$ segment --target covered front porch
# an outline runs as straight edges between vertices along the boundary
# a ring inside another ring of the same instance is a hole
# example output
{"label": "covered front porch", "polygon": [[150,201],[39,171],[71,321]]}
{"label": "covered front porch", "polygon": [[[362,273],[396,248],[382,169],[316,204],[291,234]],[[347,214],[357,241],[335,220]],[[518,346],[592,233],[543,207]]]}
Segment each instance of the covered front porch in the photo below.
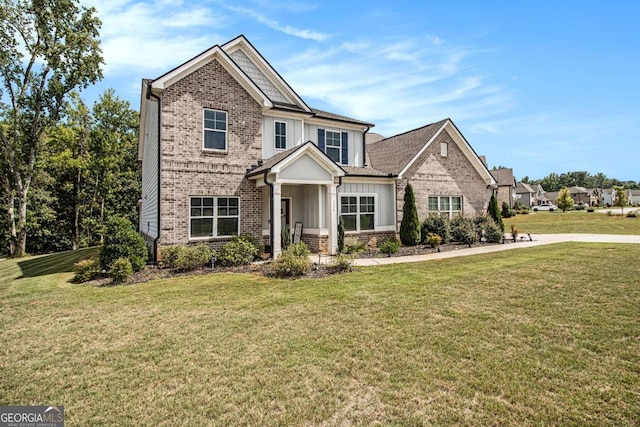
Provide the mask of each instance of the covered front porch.
{"label": "covered front porch", "polygon": [[257,187],[262,187],[262,224],[265,245],[271,247],[271,253],[274,258],[278,257],[286,243],[300,240],[305,242],[312,252],[335,254],[337,250],[338,207],[337,188],[345,172],[312,143],[309,142],[276,155],[248,174],[249,178],[255,180]]}

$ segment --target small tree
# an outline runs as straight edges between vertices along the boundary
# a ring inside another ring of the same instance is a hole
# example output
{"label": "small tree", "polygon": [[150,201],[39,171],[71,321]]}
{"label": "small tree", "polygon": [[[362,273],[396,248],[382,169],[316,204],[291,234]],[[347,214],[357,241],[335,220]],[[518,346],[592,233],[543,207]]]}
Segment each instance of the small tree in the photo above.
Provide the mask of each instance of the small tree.
{"label": "small tree", "polygon": [[412,186],[409,182],[405,189],[403,212],[403,216],[400,228],[400,238],[403,245],[410,246],[416,246],[420,241],[420,225],[417,212],[415,197]]}
{"label": "small tree", "polygon": [[558,208],[565,212],[574,205],[574,201],[571,197],[568,187],[564,187],[559,190],[557,201]]}
{"label": "small tree", "polygon": [[134,271],[139,271],[145,266],[148,255],[147,248],[144,239],[135,230],[132,224],[126,218],[114,216],[107,223],[104,244],[100,252],[100,264],[103,269],[109,270],[114,262],[119,258],[125,258],[129,260]]}
{"label": "small tree", "polygon": [[627,205],[628,201],[627,194],[624,186],[614,186],[615,194],[614,206],[620,207],[621,208],[621,212],[624,213],[624,207]]}
{"label": "small tree", "polygon": [[495,194],[492,194],[489,204],[488,212],[490,216],[500,228],[504,233],[504,225],[498,204]]}

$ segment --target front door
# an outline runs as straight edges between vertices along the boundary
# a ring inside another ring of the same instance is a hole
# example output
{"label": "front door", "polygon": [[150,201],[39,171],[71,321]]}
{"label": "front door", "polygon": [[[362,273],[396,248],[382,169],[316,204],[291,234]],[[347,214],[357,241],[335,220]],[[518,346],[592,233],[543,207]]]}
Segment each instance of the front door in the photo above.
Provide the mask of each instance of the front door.
{"label": "front door", "polygon": [[286,248],[290,244],[292,240],[291,231],[291,198],[281,198],[281,219],[282,241],[282,248]]}

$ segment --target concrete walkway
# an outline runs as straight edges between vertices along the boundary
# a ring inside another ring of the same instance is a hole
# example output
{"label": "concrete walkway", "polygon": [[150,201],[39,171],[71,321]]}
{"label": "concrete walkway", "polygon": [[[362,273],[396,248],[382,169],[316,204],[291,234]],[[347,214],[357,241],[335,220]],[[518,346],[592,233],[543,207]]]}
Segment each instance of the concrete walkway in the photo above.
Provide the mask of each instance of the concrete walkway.
{"label": "concrete walkway", "polygon": [[[600,243],[617,243],[640,244],[640,235],[612,235],[590,234],[542,234],[538,235],[532,235],[532,241],[528,240],[523,240],[513,243],[481,246],[436,253],[417,255],[394,257],[366,258],[354,259],[353,264],[357,266],[368,266],[427,261],[441,259],[511,250],[558,243],[569,242]],[[331,258],[327,257],[326,262]],[[506,237],[511,237],[508,233]]]}

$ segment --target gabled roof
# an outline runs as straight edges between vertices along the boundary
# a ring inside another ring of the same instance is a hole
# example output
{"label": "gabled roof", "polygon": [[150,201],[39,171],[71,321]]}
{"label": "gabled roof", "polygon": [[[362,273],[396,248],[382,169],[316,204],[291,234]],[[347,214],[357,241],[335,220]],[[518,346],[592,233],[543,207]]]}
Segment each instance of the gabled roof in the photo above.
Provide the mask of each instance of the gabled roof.
{"label": "gabled roof", "polygon": [[375,142],[367,144],[367,152],[371,161],[372,167],[380,171],[402,178],[404,174],[418,159],[421,155],[433,142],[441,132],[448,132],[450,136],[467,158],[471,164],[488,185],[495,184],[495,180],[479,157],[450,119],[445,119],[417,129]]}
{"label": "gabled roof", "polygon": [[515,179],[513,173],[513,168],[504,168],[502,169],[494,169],[490,171],[499,186],[510,186],[515,187],[516,185]]}
{"label": "gabled roof", "polygon": [[336,114],[313,108],[312,107],[312,111],[315,117],[323,119],[328,119],[336,121],[340,121],[348,123],[352,123],[372,127],[374,126],[374,124],[359,120],[355,119],[345,116]]}
{"label": "gabled roof", "polygon": [[516,193],[520,194],[525,193],[536,193],[536,189],[535,191],[529,184],[521,182],[518,182],[516,186]]}
{"label": "gabled roof", "polygon": [[335,176],[344,176],[345,172],[343,168],[331,160],[326,153],[322,152],[311,140],[310,141],[282,152],[268,159],[256,168],[247,173],[247,177],[254,177],[265,172],[278,172],[290,162],[293,161],[306,153],[310,155],[327,170],[331,169]]}

